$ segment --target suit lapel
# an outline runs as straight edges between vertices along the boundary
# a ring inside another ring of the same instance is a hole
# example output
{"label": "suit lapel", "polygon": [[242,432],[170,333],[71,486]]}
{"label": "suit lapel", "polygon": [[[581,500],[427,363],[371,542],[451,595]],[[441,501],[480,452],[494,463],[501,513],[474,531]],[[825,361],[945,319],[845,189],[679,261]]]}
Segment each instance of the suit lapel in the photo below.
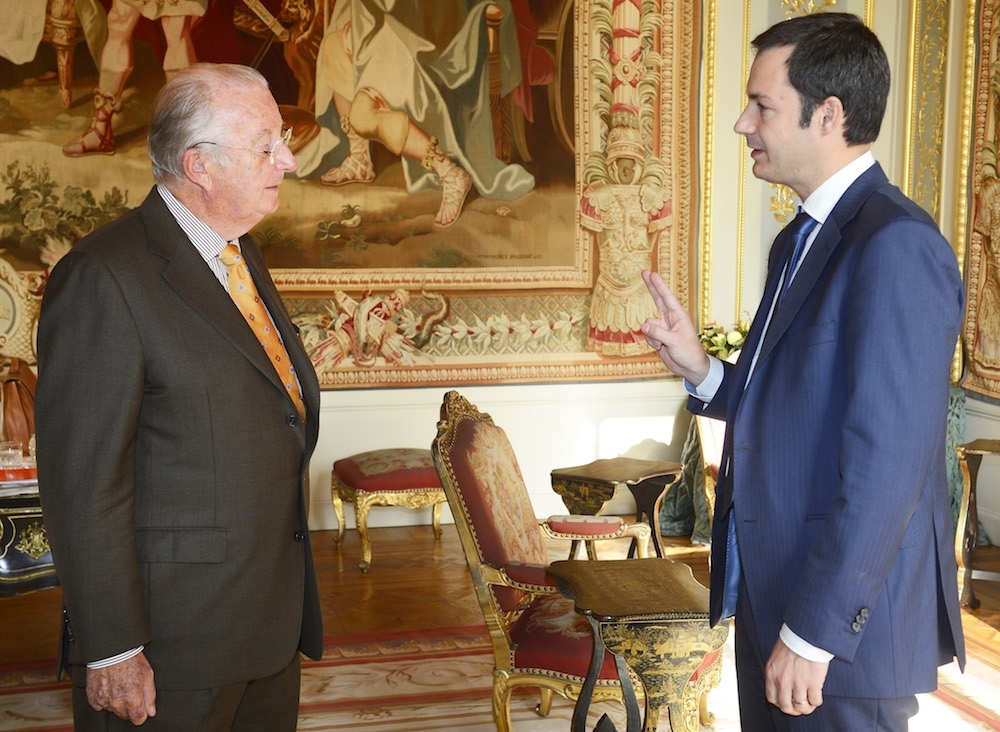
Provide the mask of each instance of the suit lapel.
{"label": "suit lapel", "polygon": [[[888,179],[877,162],[858,178],[845,192],[823,224],[801,265],[780,307],[775,310],[760,350],[758,364],[764,362],[786,331],[805,300],[814,289],[833,253],[842,240],[842,231],[855,217],[863,204],[876,189],[888,183]],[[769,280],[776,283],[780,276],[780,268],[770,275]],[[766,296],[762,303],[770,307],[770,300]]]}
{"label": "suit lapel", "polygon": [[[241,353],[284,394],[284,389],[274,368],[257,339],[225,290],[220,284],[154,189],[140,208],[147,231],[150,251],[165,259],[163,278],[178,295]],[[253,272],[254,281],[259,283],[261,279],[257,272]],[[272,302],[265,301],[271,313]]]}

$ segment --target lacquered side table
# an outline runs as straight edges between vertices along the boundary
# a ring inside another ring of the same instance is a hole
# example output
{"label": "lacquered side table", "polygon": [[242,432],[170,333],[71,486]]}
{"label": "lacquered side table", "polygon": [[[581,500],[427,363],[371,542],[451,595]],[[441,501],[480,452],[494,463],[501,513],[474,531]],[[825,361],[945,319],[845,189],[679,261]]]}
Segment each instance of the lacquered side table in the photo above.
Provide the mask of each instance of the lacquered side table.
{"label": "lacquered side table", "polygon": [[41,512],[39,496],[36,489],[35,493],[8,495],[0,495],[0,597],[12,596],[58,586],[55,570]]}
{"label": "lacquered side table", "polygon": [[[606,649],[627,665],[642,682],[646,699],[643,731],[656,732],[661,710],[668,709],[670,729],[676,732],[698,732],[700,723],[710,724],[704,696],[721,681],[721,649],[728,637],[729,623],[721,623],[714,628],[709,625],[709,591],[695,580],[689,566],[672,560],[651,558],[638,560],[566,560],[553,562],[546,571],[555,580],[560,592],[575,601],[576,610],[587,618],[594,630],[594,648],[590,668],[574,710],[572,732],[585,732],[587,712]],[[618,665],[627,711],[627,732],[638,732],[640,719],[638,703],[627,674]]]}
{"label": "lacquered side table", "polygon": [[[644,521],[651,525],[653,544],[657,557],[663,557],[659,539],[658,512],[661,499],[669,487],[678,480],[683,466],[677,462],[644,460],[626,457],[618,457],[610,459],[600,459],[585,465],[556,469],[551,472],[552,489],[560,495],[570,513],[582,515],[597,515],[614,495],[618,485],[626,485],[632,494],[636,504],[636,521]],[[574,542],[569,557],[574,557],[578,545]],[[593,557],[593,546],[587,544],[588,556]],[[635,554],[634,541],[628,556]]]}

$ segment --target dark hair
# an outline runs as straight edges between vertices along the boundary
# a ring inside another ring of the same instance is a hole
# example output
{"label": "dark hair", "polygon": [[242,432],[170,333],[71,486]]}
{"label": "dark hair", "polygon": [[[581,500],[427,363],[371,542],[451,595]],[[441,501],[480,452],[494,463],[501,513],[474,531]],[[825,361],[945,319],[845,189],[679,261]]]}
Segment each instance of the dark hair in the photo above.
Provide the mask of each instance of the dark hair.
{"label": "dark hair", "polygon": [[848,145],[871,143],[877,138],[885,111],[890,83],[890,71],[885,51],[875,34],[855,15],[842,13],[816,13],[780,22],[757,36],[752,42],[758,52],[779,47],[793,46],[787,65],[788,81],[799,94],[801,105],[800,126],[807,127],[817,106],[830,96],[839,98],[845,111],[845,139]]}

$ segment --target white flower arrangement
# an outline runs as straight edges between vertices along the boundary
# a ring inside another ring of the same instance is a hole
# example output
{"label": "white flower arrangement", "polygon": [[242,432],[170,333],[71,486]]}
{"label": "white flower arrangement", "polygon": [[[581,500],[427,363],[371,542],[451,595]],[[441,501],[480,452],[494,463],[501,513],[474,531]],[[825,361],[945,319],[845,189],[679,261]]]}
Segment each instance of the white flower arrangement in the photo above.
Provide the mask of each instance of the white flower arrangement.
{"label": "white flower arrangement", "polygon": [[742,320],[731,329],[726,329],[714,322],[705,326],[699,334],[699,338],[707,353],[713,355],[722,360],[727,360],[742,348],[750,327],[750,321]]}

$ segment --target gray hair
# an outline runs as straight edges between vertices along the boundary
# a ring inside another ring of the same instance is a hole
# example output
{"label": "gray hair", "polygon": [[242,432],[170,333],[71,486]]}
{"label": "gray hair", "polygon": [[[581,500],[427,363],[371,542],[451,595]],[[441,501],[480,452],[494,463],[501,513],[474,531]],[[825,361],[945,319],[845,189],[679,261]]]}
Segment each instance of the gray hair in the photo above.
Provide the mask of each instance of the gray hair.
{"label": "gray hair", "polygon": [[[176,73],[161,89],[150,122],[147,146],[155,180],[159,183],[177,182],[184,179],[183,156],[186,151],[200,142],[225,140],[229,125],[216,101],[220,88],[258,85],[267,90],[268,82],[258,71],[246,65],[199,63]],[[224,148],[213,144],[209,153],[222,162],[229,161]]]}

